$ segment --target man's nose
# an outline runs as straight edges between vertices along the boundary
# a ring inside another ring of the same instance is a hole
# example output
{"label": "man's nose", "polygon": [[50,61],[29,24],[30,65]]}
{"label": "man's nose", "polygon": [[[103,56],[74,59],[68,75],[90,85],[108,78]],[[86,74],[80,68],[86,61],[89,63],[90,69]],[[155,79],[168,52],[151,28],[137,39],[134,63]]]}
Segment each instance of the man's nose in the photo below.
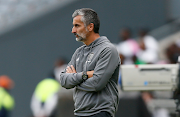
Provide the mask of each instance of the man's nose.
{"label": "man's nose", "polygon": [[72,29],[72,33],[76,33],[76,31],[74,27]]}

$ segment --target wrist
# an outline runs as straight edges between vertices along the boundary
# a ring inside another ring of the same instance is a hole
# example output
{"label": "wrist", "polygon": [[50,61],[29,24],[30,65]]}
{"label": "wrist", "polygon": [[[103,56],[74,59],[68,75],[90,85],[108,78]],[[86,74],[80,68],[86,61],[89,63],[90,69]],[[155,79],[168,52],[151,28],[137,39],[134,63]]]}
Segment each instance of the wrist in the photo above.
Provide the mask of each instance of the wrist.
{"label": "wrist", "polygon": [[88,76],[86,71],[83,71],[82,74],[82,80],[85,81],[88,79]]}

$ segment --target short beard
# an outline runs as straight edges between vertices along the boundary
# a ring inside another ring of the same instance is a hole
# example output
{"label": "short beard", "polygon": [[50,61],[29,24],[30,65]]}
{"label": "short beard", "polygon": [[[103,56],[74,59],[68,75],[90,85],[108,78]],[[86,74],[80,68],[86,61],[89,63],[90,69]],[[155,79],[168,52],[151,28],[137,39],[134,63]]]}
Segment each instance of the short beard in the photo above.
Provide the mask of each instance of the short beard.
{"label": "short beard", "polygon": [[76,41],[83,42],[86,40],[86,36],[85,35],[81,36],[79,34],[75,33],[76,36],[77,34],[78,38],[76,38]]}
{"label": "short beard", "polygon": [[83,42],[85,39],[80,36],[78,37],[80,38],[76,38],[76,41]]}

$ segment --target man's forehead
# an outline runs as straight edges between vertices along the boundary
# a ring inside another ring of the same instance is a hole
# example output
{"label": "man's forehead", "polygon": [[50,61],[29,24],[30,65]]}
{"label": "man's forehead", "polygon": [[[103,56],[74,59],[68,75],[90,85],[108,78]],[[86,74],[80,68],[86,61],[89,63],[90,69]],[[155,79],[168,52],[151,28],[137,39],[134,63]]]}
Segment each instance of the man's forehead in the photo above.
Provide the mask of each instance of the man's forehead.
{"label": "man's forehead", "polygon": [[73,22],[83,22],[81,20],[82,16],[80,15],[77,16],[73,18]]}

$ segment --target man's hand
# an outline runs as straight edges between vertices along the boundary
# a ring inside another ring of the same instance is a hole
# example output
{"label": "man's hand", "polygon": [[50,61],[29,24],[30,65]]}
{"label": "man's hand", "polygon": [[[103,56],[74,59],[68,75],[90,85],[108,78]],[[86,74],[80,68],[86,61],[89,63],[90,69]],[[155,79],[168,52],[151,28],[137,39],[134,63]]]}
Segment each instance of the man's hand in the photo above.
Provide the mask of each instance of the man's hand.
{"label": "man's hand", "polygon": [[[66,71],[66,73],[77,73],[73,65],[69,66],[67,66]],[[94,77],[93,76],[94,70],[90,71],[87,71],[88,78]]]}
{"label": "man's hand", "polygon": [[69,66],[71,67],[67,66],[66,71],[66,73],[77,73],[73,65]]}
{"label": "man's hand", "polygon": [[94,70],[90,71],[87,71],[88,78],[94,77],[93,76]]}

